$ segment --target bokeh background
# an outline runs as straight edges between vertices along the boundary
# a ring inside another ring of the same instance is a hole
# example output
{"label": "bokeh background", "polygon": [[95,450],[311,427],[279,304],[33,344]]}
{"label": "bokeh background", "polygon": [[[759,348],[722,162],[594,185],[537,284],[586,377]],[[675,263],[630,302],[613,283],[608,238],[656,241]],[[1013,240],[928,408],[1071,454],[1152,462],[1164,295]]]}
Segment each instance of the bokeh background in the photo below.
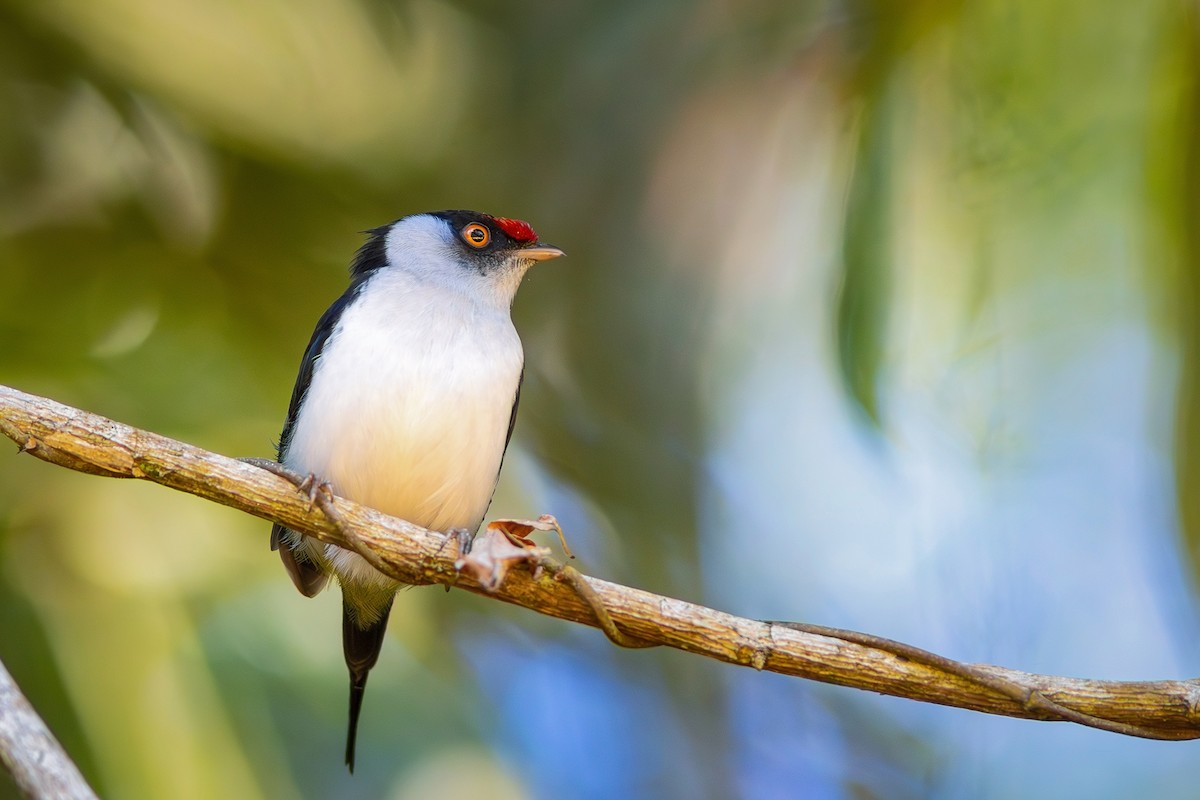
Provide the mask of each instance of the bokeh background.
{"label": "bokeh background", "polygon": [[[557,514],[589,573],[748,615],[865,629],[969,661],[1105,679],[1186,678],[1200,673],[1196,580],[1200,539],[1200,235],[1200,30],[1195,2],[881,2],[498,2],[3,0],[0,13],[0,381],[232,455],[269,455],[312,324],[340,290],[361,230],[416,211],[464,207],[524,218],[571,257],[533,270],[514,305],[528,358],[521,414],[492,515]],[[15,456],[0,459],[0,656],[103,796],[126,798],[1195,797],[1200,744],[1144,742],[1072,726],[995,718],[736,669],[677,652],[615,650],[598,633],[455,592],[404,592],[368,692],[356,776],[341,767],[346,697],[337,594],[300,598],[267,548],[268,524],[152,485],[96,479]]]}

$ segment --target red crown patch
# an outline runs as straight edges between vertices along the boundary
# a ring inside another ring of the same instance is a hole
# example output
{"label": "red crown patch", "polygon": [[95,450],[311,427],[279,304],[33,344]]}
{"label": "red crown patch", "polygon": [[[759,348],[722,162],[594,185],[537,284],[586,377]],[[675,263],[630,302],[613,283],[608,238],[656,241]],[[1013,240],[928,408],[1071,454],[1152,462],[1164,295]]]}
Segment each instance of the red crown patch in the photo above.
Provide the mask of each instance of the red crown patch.
{"label": "red crown patch", "polygon": [[509,237],[515,241],[524,244],[538,241],[538,236],[531,226],[526,222],[520,220],[505,218],[496,218],[496,223]]}

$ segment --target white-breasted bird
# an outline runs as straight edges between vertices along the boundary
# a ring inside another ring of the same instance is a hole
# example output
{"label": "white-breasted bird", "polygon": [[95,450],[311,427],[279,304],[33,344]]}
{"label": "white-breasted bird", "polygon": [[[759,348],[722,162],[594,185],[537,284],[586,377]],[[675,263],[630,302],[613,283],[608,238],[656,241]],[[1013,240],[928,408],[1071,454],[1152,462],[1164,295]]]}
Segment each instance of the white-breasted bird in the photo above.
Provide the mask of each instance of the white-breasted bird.
{"label": "white-breasted bird", "polygon": [[[293,472],[327,482],[337,494],[432,530],[476,532],[490,503],[516,416],[523,371],[523,349],[509,312],[523,275],[535,262],[562,256],[561,249],[542,244],[527,222],[458,210],[416,214],[372,230],[351,264],[349,289],[321,316],[303,358],[278,448],[278,461]],[[400,585],[368,565],[360,556],[275,524],[270,538],[299,592],[314,597],[335,574],[343,592],[343,649],[350,676],[349,720],[345,759],[353,772],[357,724],[368,673],[378,659],[393,598]]]}

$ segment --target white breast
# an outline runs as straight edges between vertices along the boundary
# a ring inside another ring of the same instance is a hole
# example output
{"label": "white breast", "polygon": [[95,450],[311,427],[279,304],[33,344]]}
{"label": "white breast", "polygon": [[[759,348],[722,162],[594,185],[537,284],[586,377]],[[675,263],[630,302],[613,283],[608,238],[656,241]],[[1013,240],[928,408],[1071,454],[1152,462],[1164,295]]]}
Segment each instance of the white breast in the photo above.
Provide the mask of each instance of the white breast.
{"label": "white breast", "polygon": [[[430,284],[398,270],[382,270],[371,278],[354,303],[346,310],[315,365],[313,377],[283,462],[297,472],[314,474],[331,482],[335,493],[433,530],[478,529],[494,491],[523,362],[522,346],[506,309],[484,305],[451,288]],[[325,552],[341,579],[380,581],[384,579],[356,556],[329,546]]]}

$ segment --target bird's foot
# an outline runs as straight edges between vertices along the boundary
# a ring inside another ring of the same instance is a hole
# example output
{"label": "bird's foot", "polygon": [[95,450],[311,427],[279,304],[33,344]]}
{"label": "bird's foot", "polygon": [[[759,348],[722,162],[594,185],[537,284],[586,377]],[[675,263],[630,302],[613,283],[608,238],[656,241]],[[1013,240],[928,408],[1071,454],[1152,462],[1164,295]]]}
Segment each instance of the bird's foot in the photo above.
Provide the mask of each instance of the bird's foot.
{"label": "bird's foot", "polygon": [[459,558],[465,556],[471,552],[476,536],[473,532],[465,528],[455,528],[446,532],[444,541],[437,551],[439,556],[447,545],[452,542],[455,544]]}
{"label": "bird's foot", "polygon": [[488,522],[487,531],[496,531],[504,535],[513,546],[528,548],[536,548],[536,544],[529,538],[533,531],[554,531],[558,536],[564,554],[571,559],[575,558],[567,543],[561,526],[555,517],[549,514],[543,514],[536,520],[499,519]]}
{"label": "bird's foot", "polygon": [[301,474],[271,459],[247,457],[238,459],[244,463],[258,467],[290,482],[308,499],[310,510],[315,505],[340,529],[342,525],[341,515],[334,506],[332,485],[328,480],[319,479],[314,473]]}

